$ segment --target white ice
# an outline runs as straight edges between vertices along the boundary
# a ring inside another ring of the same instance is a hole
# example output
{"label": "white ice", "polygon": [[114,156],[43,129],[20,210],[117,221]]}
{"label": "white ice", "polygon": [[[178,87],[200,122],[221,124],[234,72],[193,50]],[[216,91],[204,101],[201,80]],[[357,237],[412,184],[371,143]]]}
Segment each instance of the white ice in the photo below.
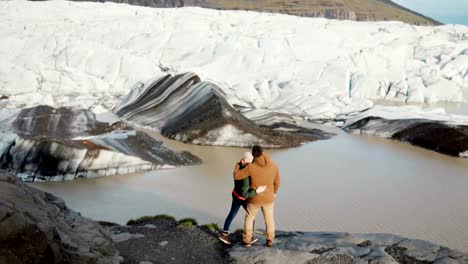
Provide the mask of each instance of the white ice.
{"label": "white ice", "polygon": [[397,22],[354,22],[240,11],[221,11],[197,8],[157,9],[110,3],[94,3],[59,1],[36,2],[22,1],[0,1],[0,91],[11,98],[0,101],[2,107],[14,109],[42,104],[88,108],[96,112],[107,111],[113,107],[118,98],[127,94],[135,83],[158,77],[166,72],[177,73],[192,71],[200,75],[202,79],[214,82],[224,90],[230,103],[314,119],[319,118],[331,118],[372,107],[371,99],[405,102],[435,102],[440,101],[463,102],[468,99],[468,27],[452,25],[433,27],[419,27]]}
{"label": "white ice", "polygon": [[204,137],[193,140],[194,145],[195,144],[209,145],[224,146],[247,147],[254,145],[254,143],[264,142],[256,136],[252,134],[242,131],[232,125],[229,124],[224,126],[217,129],[211,131],[207,133]]}

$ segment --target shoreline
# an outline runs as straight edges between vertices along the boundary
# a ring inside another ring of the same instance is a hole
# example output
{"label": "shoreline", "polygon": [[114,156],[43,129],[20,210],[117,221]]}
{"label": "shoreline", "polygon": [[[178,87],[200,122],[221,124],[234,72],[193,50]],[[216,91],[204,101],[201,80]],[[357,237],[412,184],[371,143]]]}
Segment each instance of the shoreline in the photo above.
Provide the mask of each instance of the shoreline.
{"label": "shoreline", "polygon": [[[213,226],[199,226],[194,219],[176,220],[168,216],[147,217],[143,219],[132,221],[133,225],[120,226],[109,223],[99,223],[83,217],[78,213],[69,209],[61,199],[30,187],[20,181],[14,176],[1,173],[0,178],[0,188],[4,195],[0,196],[0,214],[5,216],[0,223],[0,230],[9,230],[0,237],[0,243],[5,246],[0,248],[0,263],[18,263],[33,259],[54,262],[66,261],[70,263],[81,263],[92,261],[100,263],[166,263],[250,263],[254,261],[265,261],[269,263],[283,263],[288,260],[297,263],[354,263],[358,261],[384,263],[461,263],[468,261],[468,254],[420,240],[409,239],[389,234],[358,234],[323,232],[287,232],[277,231],[274,245],[271,249],[264,246],[264,237],[256,233],[260,240],[250,248],[244,248],[236,244],[231,247],[226,247],[218,240]],[[239,241],[239,230],[232,235],[233,241]],[[33,240],[23,238],[30,236],[31,232],[38,234]],[[26,255],[22,249],[34,246],[34,251],[28,251]],[[41,248],[34,244],[41,242]]]}

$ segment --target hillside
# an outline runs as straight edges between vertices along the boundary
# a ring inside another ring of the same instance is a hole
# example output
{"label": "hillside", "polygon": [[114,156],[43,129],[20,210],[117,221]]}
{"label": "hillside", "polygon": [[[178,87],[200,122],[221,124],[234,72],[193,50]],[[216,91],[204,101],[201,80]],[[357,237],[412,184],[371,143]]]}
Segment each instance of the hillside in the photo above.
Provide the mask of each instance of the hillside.
{"label": "hillside", "polygon": [[322,17],[334,19],[341,19],[363,21],[386,21],[390,20],[401,21],[412,24],[423,25],[436,25],[441,24],[434,20],[402,7],[391,1],[387,0],[297,0],[293,1],[279,0],[110,0],[111,2],[126,3],[137,5],[159,7],[169,7],[196,6],[208,8],[227,10],[248,10],[269,12],[311,17]]}

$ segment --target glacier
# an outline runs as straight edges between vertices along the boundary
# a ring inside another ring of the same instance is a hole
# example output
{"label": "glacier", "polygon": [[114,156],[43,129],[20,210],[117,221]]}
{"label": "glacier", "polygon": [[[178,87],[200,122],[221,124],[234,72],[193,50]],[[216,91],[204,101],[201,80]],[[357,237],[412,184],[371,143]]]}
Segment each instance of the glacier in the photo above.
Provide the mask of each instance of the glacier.
{"label": "glacier", "polygon": [[[447,114],[443,109],[429,110],[419,106],[400,107],[396,108],[375,106],[376,101],[410,104],[445,102],[466,102],[468,98],[468,26],[448,25],[434,27],[414,26],[399,22],[364,22],[342,21],[243,11],[219,11],[192,7],[173,9],[158,9],[111,3],[94,3],[59,1],[36,2],[35,1],[0,1],[0,57],[0,110],[13,111],[43,105],[76,109],[85,109],[94,113],[106,113],[120,108],[153,81],[168,75],[175,76],[191,72],[218,91],[229,107],[233,107],[260,127],[285,131],[303,132],[313,123],[331,124],[352,132],[348,125],[371,118],[386,120],[389,113],[400,121],[378,130],[363,126],[361,133],[392,137],[412,121],[421,117],[434,125],[440,124],[450,126],[449,131],[463,132],[468,120],[465,116]],[[189,143],[223,145],[241,138],[251,143],[263,143],[259,134],[247,132],[229,123],[206,130],[205,137],[188,137],[193,131],[181,133],[173,129],[166,136]],[[133,120],[123,113],[121,117],[137,124],[149,125],[163,134],[168,131],[164,113],[173,115],[181,105],[175,102],[156,116],[160,121],[151,122],[147,114]],[[7,148],[14,137],[8,132],[2,132],[0,148]],[[459,156],[466,156],[468,149],[457,149]],[[184,123],[184,118],[176,118],[177,122]],[[184,102],[192,104],[198,101],[194,100]],[[234,145],[242,146],[239,139]]]}
{"label": "glacier", "polygon": [[0,100],[0,107],[12,109],[47,104],[55,107],[66,106],[85,108],[97,113],[111,110],[117,98],[126,95],[133,84],[171,73],[196,72],[202,79],[215,83],[224,91],[230,104],[315,119],[332,119],[339,115],[363,110],[372,106],[374,99],[402,102],[465,102],[468,95],[468,27],[457,25],[430,27],[413,26],[399,22],[354,22],[240,11],[221,11],[198,8],[158,9],[111,3],[83,3],[60,1],[39,2],[17,1],[0,1],[0,54],[2,61],[0,68],[0,95],[8,96],[8,100]]}

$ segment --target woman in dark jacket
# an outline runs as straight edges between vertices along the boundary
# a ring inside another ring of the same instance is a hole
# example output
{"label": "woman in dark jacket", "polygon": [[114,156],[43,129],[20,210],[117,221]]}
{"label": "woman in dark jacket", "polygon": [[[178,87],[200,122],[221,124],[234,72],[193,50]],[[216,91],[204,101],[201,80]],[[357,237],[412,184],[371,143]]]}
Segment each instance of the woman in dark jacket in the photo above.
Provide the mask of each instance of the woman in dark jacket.
{"label": "woman in dark jacket", "polygon": [[[232,203],[230,211],[225,221],[223,229],[219,237],[221,241],[227,244],[231,244],[229,237],[230,231],[229,233],[230,226],[233,220],[239,211],[240,207],[243,207],[246,211],[247,203],[247,199],[251,198],[260,193],[264,192],[267,186],[260,186],[256,189],[252,189],[250,186],[250,176],[241,180],[234,180],[234,188],[232,191]],[[247,164],[253,162],[253,156],[250,152],[246,152],[243,159],[236,165],[236,169],[239,165],[239,169],[243,169]],[[256,242],[255,238],[251,243]]]}

